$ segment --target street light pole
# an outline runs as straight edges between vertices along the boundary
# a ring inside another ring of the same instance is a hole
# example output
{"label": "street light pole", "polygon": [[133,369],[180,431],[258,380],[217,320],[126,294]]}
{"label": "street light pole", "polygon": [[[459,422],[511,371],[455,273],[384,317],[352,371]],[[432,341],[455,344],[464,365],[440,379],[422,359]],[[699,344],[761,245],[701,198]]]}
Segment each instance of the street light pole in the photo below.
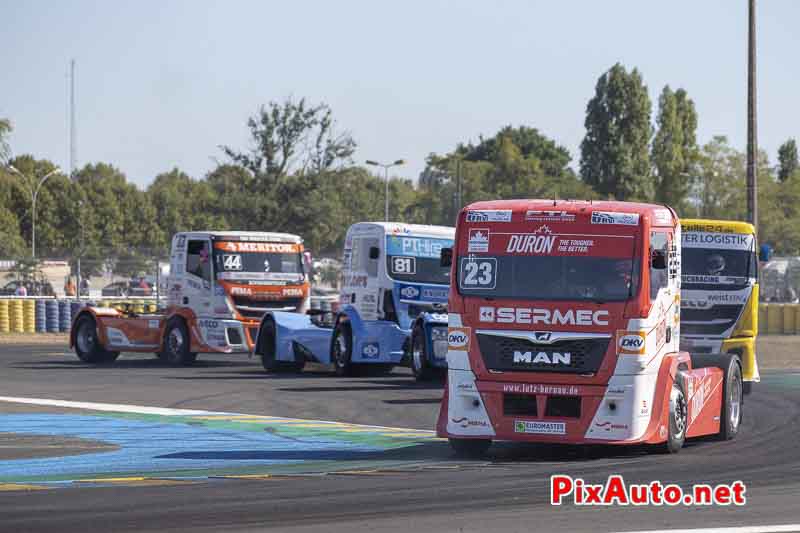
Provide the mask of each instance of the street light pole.
{"label": "street light pole", "polygon": [[388,222],[389,220],[389,184],[388,169],[395,166],[399,166],[405,164],[405,160],[400,159],[388,164],[383,164],[373,160],[367,160],[366,163],[367,165],[382,167],[384,169],[385,179],[385,221]]}
{"label": "street light pole", "polygon": [[[39,191],[44,182],[52,175],[60,171],[60,167],[56,167],[41,178],[35,188],[28,187],[31,194],[32,202],[32,258],[35,259],[36,255],[35,243],[36,229],[36,203]],[[8,168],[13,172],[17,174],[25,180],[26,180],[26,186],[28,178],[21,172],[12,165],[8,165]]]}

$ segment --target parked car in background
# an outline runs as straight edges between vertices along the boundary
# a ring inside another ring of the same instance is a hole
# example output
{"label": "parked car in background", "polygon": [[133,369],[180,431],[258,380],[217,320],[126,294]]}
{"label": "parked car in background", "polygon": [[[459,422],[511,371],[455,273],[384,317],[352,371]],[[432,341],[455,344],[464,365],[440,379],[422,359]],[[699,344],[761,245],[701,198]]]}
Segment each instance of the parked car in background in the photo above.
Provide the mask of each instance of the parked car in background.
{"label": "parked car in background", "polygon": [[27,296],[54,296],[55,292],[51,283],[44,281],[25,281],[15,280],[8,283],[0,289],[0,295],[5,296],[13,296],[17,294],[17,288],[21,285],[25,285],[27,292]]}
{"label": "parked car in background", "polygon": [[154,288],[152,283],[143,279],[136,279],[138,280],[120,281],[114,282],[102,288],[101,293],[102,297],[148,297],[154,295]]}
{"label": "parked car in background", "polygon": [[101,292],[101,296],[106,297],[127,297],[129,293],[129,282],[125,281],[117,281],[119,282],[114,282],[102,288]]}

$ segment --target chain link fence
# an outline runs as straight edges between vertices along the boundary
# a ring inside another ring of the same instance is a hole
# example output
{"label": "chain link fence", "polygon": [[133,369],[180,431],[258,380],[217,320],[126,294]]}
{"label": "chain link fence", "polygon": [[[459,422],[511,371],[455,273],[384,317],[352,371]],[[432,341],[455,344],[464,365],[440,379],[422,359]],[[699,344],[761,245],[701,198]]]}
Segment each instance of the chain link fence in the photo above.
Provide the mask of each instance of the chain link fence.
{"label": "chain link fence", "polygon": [[53,259],[29,260],[0,260],[0,296],[25,296],[67,298],[98,300],[110,298],[125,299],[133,298],[162,299],[169,268],[168,255],[133,251],[122,257],[98,254],[93,257],[79,256]]}
{"label": "chain link fence", "polygon": [[779,257],[762,264],[759,275],[760,287],[760,302],[786,303],[800,303],[800,257]]}

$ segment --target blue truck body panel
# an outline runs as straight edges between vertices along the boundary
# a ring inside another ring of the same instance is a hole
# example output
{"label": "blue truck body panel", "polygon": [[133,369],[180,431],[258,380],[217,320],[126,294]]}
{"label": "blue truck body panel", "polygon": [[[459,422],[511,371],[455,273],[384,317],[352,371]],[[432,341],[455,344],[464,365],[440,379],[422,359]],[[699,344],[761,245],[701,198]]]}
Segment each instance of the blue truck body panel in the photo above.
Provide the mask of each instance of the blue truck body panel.
{"label": "blue truck body panel", "polygon": [[[447,327],[447,313],[431,311],[431,304],[446,305],[448,290],[446,286],[426,284],[395,283],[392,292],[399,321],[375,320],[362,320],[356,308],[349,304],[339,311],[339,320],[348,320],[353,337],[352,363],[400,364],[406,355],[407,341],[415,324],[419,322],[425,330],[430,354],[436,353],[431,337],[432,327]],[[276,360],[288,362],[304,360],[324,364],[331,364],[331,345],[333,328],[316,325],[310,315],[275,311],[266,313],[264,320],[271,318],[276,326]],[[446,365],[446,358],[432,358],[432,363],[436,366]]]}

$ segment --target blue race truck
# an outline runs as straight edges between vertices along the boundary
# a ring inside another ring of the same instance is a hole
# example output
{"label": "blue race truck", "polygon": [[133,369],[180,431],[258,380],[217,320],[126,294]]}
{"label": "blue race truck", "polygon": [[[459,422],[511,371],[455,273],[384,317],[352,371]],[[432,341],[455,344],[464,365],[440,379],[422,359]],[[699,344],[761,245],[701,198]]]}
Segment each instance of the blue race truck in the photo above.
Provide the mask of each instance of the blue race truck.
{"label": "blue race truck", "polygon": [[307,362],[333,364],[337,375],[348,376],[369,367],[387,370],[408,360],[417,379],[424,380],[432,376],[435,368],[446,368],[447,338],[447,303],[450,279],[450,268],[440,264],[441,251],[452,247],[455,229],[447,227],[383,222],[360,222],[350,227],[346,235],[343,257],[342,283],[338,309],[334,312],[310,311],[306,314],[275,311],[267,312],[261,320],[255,350],[267,372],[300,371]]}

